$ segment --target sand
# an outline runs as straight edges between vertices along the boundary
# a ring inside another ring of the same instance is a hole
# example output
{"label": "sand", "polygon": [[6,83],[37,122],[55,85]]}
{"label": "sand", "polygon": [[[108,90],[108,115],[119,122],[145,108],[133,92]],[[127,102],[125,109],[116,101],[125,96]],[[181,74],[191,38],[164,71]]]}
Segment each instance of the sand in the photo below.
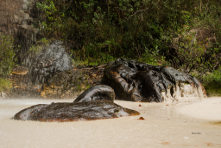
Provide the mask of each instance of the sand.
{"label": "sand", "polygon": [[[164,103],[145,103],[122,101],[116,101],[114,102],[125,107],[139,111],[142,115],[136,116],[125,117],[114,119],[110,119],[91,121],[65,122],[64,123],[52,122],[16,121],[11,119],[17,112],[24,108],[35,104],[57,102],[71,102],[74,100],[42,100],[28,99],[0,100],[0,148],[71,148],[77,147],[80,148],[127,148],[168,147],[168,148],[172,147],[176,148],[181,147],[221,147],[221,125],[217,122],[221,122],[220,113],[221,103],[221,98],[209,98],[199,102],[173,105]],[[142,117],[146,120],[136,120]]]}
{"label": "sand", "polygon": [[202,101],[194,103],[191,103],[187,105],[185,104],[184,106],[182,103],[182,107],[177,107],[177,111],[182,114],[192,117],[200,119],[203,119],[209,121],[217,122],[221,122],[221,98],[217,97],[212,97],[214,98],[204,99]]}

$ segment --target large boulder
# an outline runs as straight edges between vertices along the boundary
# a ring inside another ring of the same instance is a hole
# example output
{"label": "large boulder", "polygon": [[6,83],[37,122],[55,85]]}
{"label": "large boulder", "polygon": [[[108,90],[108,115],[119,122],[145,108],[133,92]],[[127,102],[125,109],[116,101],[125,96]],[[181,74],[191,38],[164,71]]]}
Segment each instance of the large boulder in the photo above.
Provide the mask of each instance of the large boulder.
{"label": "large boulder", "polygon": [[105,70],[104,75],[102,79],[102,83],[111,86],[114,90],[116,94],[116,98],[121,100],[136,101],[148,102],[177,101],[182,101],[182,100],[186,101],[192,99],[200,99],[204,98],[205,94],[203,94],[203,88],[199,81],[194,77],[190,75],[176,70],[170,67],[157,66],[153,66],[145,63],[139,62],[132,60],[121,59],[117,59],[116,61],[109,63]]}
{"label": "large boulder", "polygon": [[99,86],[94,86],[88,89],[89,91],[86,90],[83,94],[79,96],[79,99],[77,99],[72,103],[61,103],[41,104],[32,106],[28,108],[24,109],[16,114],[13,119],[18,120],[25,120],[46,121],[48,122],[53,121],[60,122],[71,121],[88,120],[105,119],[116,118],[126,116],[139,115],[140,113],[134,110],[128,109],[120,106],[114,103],[114,94],[113,89],[108,86],[98,85]]}
{"label": "large boulder", "polygon": [[62,41],[54,41],[47,46],[34,58],[34,60],[31,65],[30,70],[30,75],[32,78],[32,82],[35,83],[43,83],[47,82],[48,79],[52,77],[56,74],[60,72],[67,71],[72,69],[72,60],[70,56],[66,53],[65,48]]}

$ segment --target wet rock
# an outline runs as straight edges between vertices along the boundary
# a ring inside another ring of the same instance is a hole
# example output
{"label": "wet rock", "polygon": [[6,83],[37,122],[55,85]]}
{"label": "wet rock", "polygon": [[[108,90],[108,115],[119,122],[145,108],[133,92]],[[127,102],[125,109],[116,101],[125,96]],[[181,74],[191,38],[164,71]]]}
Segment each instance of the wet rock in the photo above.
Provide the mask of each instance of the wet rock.
{"label": "wet rock", "polygon": [[86,102],[98,100],[108,100],[112,102],[114,102],[115,96],[114,90],[110,87],[105,85],[95,85],[97,86],[93,86],[88,89],[74,100],[74,104],[76,102]]}
{"label": "wet rock", "polygon": [[124,108],[110,101],[106,100],[102,100],[100,101],[83,102],[75,103],[55,103],[48,105],[41,105],[43,104],[33,106],[23,110],[16,114],[14,117],[15,120],[26,120],[45,121],[49,121],[47,122],[55,121],[59,122],[72,121],[86,120],[107,119],[122,117],[127,116],[139,115],[139,112],[130,109]]}
{"label": "wet rock", "polygon": [[88,81],[86,76],[82,75],[81,71],[75,70],[71,70],[62,72],[56,74],[45,83],[42,88],[41,93],[41,97],[48,98],[74,98],[78,96],[81,92],[89,87]]}
{"label": "wet rock", "polygon": [[30,75],[33,83],[42,83],[47,82],[48,79],[52,77],[56,74],[60,72],[67,71],[72,69],[72,61],[69,55],[66,53],[65,48],[62,44],[64,43],[60,41],[53,41],[50,45],[46,46],[45,49],[40,52],[34,60],[31,65],[30,71]]}
{"label": "wet rock", "polygon": [[[105,88],[103,89],[101,88],[102,86],[96,86],[98,87],[94,87],[91,89],[87,89],[93,93],[88,93],[88,91],[84,92],[83,95],[79,96],[80,99],[77,100],[72,103],[61,103],[41,104],[37,105],[24,109],[16,114],[13,118],[13,119],[18,120],[25,120],[46,121],[56,121],[61,122],[70,121],[89,120],[104,119],[108,119],[121,117],[128,116],[139,115],[140,113],[134,110],[129,109],[122,107],[118,105],[113,102],[114,98],[114,93],[111,89],[111,88],[107,86],[103,86]],[[97,95],[101,93],[101,96]],[[104,94],[109,94],[107,95],[102,95]],[[87,99],[87,98],[91,98],[92,99]],[[92,91],[95,90],[94,92]]]}
{"label": "wet rock", "polygon": [[137,120],[146,120],[142,117],[141,117]]}
{"label": "wet rock", "polygon": [[200,99],[204,98],[203,90],[202,86],[198,80],[194,77],[190,75],[176,70],[170,67],[157,66],[153,66],[145,63],[139,62],[132,60],[121,59],[117,59],[117,60],[109,64],[106,68],[102,80],[102,84],[108,85],[112,87],[116,93],[116,98],[122,100],[134,101],[151,102],[174,101],[180,101],[187,98],[196,99]]}
{"label": "wet rock", "polygon": [[29,118],[30,118],[32,114],[36,113],[42,109],[44,107],[49,106],[45,104],[37,104],[39,105],[35,105],[28,108],[24,109],[15,115],[14,118],[16,120],[29,120]]}

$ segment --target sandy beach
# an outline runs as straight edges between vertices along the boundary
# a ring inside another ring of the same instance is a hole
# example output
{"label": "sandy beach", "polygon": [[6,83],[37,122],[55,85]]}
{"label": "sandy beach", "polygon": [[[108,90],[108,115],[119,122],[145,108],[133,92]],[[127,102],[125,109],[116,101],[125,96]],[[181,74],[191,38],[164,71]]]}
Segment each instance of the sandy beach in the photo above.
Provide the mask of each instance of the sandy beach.
{"label": "sandy beach", "polygon": [[[55,122],[16,121],[11,119],[14,115],[16,113],[22,109],[36,104],[56,102],[71,102],[74,100],[57,100],[23,99],[8,99],[0,100],[0,148],[59,148],[63,147],[70,148],[76,147],[81,148],[126,148],[167,147],[172,147],[176,148],[181,147],[221,147],[221,98],[216,97],[212,98],[207,98],[201,101],[193,103],[168,104],[164,103],[145,103],[122,101],[117,100],[114,102],[125,107],[139,111],[142,115],[125,117],[114,119],[110,119],[91,121],[65,122],[61,123]],[[137,120],[142,117],[146,120]]]}

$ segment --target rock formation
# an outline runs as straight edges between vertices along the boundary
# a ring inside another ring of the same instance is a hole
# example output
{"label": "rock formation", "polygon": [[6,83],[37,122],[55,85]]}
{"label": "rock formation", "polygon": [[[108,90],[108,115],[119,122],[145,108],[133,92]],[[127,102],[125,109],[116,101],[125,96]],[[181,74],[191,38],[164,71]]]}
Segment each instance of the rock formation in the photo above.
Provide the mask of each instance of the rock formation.
{"label": "rock formation", "polygon": [[19,63],[20,63],[24,62],[25,54],[33,44],[35,44],[37,40],[39,40],[43,37],[41,32],[38,26],[39,26],[39,21],[41,14],[36,7],[36,2],[39,0],[1,0],[0,3],[0,35],[1,33],[8,36],[11,35],[14,39],[14,47],[20,46],[20,50],[15,52],[17,52],[16,58],[17,57]]}
{"label": "rock formation", "polygon": [[24,109],[16,114],[13,119],[18,120],[24,120],[47,121],[56,121],[60,122],[71,121],[88,120],[105,119],[116,118],[120,117],[127,116],[139,115],[140,113],[136,111],[130,109],[124,108],[114,103],[114,94],[113,89],[108,86],[99,85],[91,87],[87,90],[81,95],[72,103],[52,103],[47,105],[45,104],[41,104],[29,107],[29,108]]}
{"label": "rock formation", "polygon": [[70,70],[72,69],[72,61],[69,55],[66,53],[65,48],[62,44],[64,43],[60,41],[54,41],[48,46],[46,46],[44,50],[43,50],[35,57],[33,62],[31,62],[30,75],[32,78],[32,82],[35,83],[42,83],[47,82],[48,79],[52,77],[57,73]]}
{"label": "rock formation", "polygon": [[80,94],[86,89],[91,86],[98,85],[100,85],[103,75],[106,64],[94,67],[89,67],[87,66],[83,68],[75,68],[71,70],[60,72],[55,74],[53,77],[49,78],[47,82],[42,84],[40,83],[36,84],[32,84],[30,81],[30,77],[29,70],[28,68],[19,66],[15,66],[12,70],[12,75],[9,76],[9,79],[12,83],[12,90],[7,93],[7,97],[14,98],[39,98],[41,97],[49,99],[52,98],[56,98],[60,99],[67,98],[75,98]]}
{"label": "rock formation", "polygon": [[121,59],[117,59],[116,61],[109,63],[105,70],[104,75],[102,79],[102,84],[111,86],[114,90],[116,94],[116,98],[122,100],[137,101],[148,102],[177,101],[186,101],[189,99],[200,99],[204,98],[203,88],[199,81],[194,77],[188,74],[183,73],[176,70],[170,67],[157,66],[153,66],[145,63],[139,62],[132,60]]}

